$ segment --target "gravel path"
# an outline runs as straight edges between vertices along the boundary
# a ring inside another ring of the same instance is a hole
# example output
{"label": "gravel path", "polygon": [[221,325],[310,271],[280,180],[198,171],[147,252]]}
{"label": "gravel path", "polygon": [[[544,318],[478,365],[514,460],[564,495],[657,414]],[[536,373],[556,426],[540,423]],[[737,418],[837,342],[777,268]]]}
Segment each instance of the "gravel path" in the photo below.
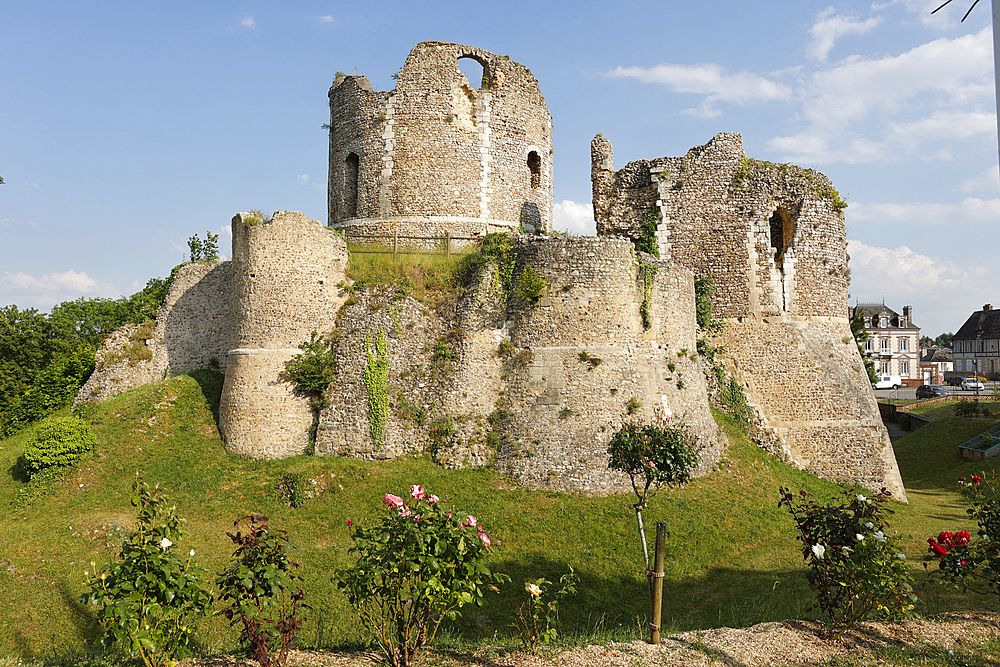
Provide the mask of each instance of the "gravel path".
{"label": "gravel path", "polygon": [[[473,654],[431,649],[421,653],[417,664],[438,667],[604,667],[705,666],[760,667],[774,665],[798,666],[815,665],[835,657],[862,658],[884,648],[931,648],[945,650],[973,650],[991,638],[1000,636],[1000,614],[988,613],[947,615],[935,621],[921,620],[898,623],[864,623],[836,639],[823,639],[819,625],[804,621],[769,622],[742,629],[721,628],[668,636],[658,647],[640,641],[579,648],[557,652],[544,652],[535,656],[523,652],[485,647]],[[293,653],[289,665],[325,667],[374,667],[382,660],[378,653],[344,654],[302,651]],[[226,657],[183,662],[180,667],[251,667],[255,662]]]}

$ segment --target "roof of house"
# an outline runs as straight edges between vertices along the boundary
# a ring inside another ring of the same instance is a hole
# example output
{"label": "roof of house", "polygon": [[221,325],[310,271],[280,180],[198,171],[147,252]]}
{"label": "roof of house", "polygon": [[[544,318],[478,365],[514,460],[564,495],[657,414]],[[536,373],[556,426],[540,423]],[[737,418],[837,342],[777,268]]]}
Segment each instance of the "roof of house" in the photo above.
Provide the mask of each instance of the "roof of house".
{"label": "roof of house", "polygon": [[[872,328],[893,328],[920,329],[912,320],[906,322],[904,317],[882,303],[865,303],[861,302],[856,304],[852,310],[852,317],[860,311],[866,319],[870,321]],[[888,317],[888,327],[881,327],[879,320],[883,317]]]}
{"label": "roof of house", "polygon": [[953,362],[953,354],[951,349],[946,347],[942,348],[936,347],[925,347],[921,349],[921,356],[920,361],[923,363],[946,362]]}
{"label": "roof of house", "polygon": [[1000,310],[994,310],[988,303],[983,310],[974,312],[972,314],[954,336],[954,339],[974,340],[978,338],[1000,338]]}

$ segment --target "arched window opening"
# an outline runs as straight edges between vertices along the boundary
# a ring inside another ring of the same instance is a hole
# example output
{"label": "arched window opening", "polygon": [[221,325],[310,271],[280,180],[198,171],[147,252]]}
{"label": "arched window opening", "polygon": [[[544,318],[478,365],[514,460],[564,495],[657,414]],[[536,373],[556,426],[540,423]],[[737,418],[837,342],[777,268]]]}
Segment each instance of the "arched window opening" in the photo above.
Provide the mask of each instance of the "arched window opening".
{"label": "arched window opening", "polygon": [[530,151],[527,158],[527,164],[530,175],[530,184],[532,189],[539,187],[541,180],[541,159],[539,155],[536,151]]}
{"label": "arched window opening", "polygon": [[353,152],[348,154],[345,163],[344,188],[344,219],[349,219],[357,217],[357,213],[359,170],[359,156]]}
{"label": "arched window opening", "polygon": [[463,56],[457,59],[458,70],[464,75],[473,89],[489,89],[491,84],[490,73],[485,63],[473,56]]}

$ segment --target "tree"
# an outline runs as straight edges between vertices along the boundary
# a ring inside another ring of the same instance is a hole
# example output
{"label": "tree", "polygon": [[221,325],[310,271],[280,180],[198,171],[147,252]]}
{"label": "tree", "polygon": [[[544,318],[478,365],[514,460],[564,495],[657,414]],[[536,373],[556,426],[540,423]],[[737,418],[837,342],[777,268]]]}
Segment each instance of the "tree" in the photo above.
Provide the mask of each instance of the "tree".
{"label": "tree", "polygon": [[870,336],[865,325],[866,323],[864,315],[861,310],[857,310],[851,319],[851,327],[852,333],[858,347],[859,353],[864,363],[867,374],[871,383],[874,384],[879,380],[870,353],[866,351],[864,345],[865,341],[869,340]]}

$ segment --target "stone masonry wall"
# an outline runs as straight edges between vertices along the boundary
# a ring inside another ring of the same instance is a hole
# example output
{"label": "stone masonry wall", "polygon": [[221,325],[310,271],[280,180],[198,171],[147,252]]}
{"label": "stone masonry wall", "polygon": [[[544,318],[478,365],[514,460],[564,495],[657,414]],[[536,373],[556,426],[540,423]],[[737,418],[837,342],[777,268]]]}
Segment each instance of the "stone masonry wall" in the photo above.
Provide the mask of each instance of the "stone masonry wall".
{"label": "stone masonry wall", "polygon": [[159,381],[168,375],[177,375],[204,368],[222,369],[228,347],[230,313],[227,292],[230,276],[231,262],[216,263],[195,263],[184,265],[175,275],[166,299],[158,312],[152,338],[146,342],[153,356],[151,360],[134,362],[123,358],[136,325],[127,325],[115,331],[104,343],[96,356],[96,369],[77,395],[75,401],[100,402],[130,389]]}
{"label": "stone masonry wall", "polygon": [[500,460],[500,466],[529,486],[602,494],[626,489],[625,477],[608,470],[606,449],[612,435],[629,416],[627,405],[633,397],[642,404],[635,418],[652,419],[656,410],[689,423],[702,439],[705,447],[699,472],[709,469],[720,457],[723,445],[708,409],[707,392],[699,359],[695,353],[695,335],[693,275],[687,269],[646,256],[641,261],[658,267],[651,291],[652,327],[644,331],[640,311],[645,289],[630,240],[609,238],[520,239],[515,277],[529,264],[550,283],[546,294],[535,306],[515,297],[507,324],[510,341],[522,351],[508,366],[508,390],[515,423],[512,439],[519,448]]}
{"label": "stone masonry wall", "polygon": [[[447,226],[455,222],[490,224],[515,229],[522,223],[528,231],[547,229],[551,223],[552,195],[552,122],[536,80],[525,67],[506,58],[471,46],[440,42],[423,42],[415,46],[398,75],[395,89],[388,93],[373,91],[365,77],[338,77],[329,91],[331,115],[329,193],[329,224],[336,226],[353,219],[383,220],[432,218]],[[485,85],[468,81],[457,67],[460,58],[476,59],[484,68]]]}
{"label": "stone masonry wall", "polygon": [[309,446],[309,431],[314,417],[307,398],[291,382],[281,377],[286,362],[300,352],[298,345],[309,339],[312,331],[328,333],[344,296],[336,283],[344,281],[347,257],[345,242],[320,224],[297,212],[276,211],[270,223],[253,224],[246,213],[233,218],[233,275],[230,286],[232,321],[226,371],[220,407],[219,426],[229,451],[258,458],[276,458],[305,452]]}
{"label": "stone masonry wall", "polygon": [[746,388],[747,396],[776,441],[779,452],[795,464],[837,481],[857,481],[876,488],[886,486],[898,499],[906,499],[888,437],[875,409],[875,400],[850,333],[848,320],[846,236],[839,197],[828,178],[818,172],[748,159],[743,153],[741,138],[737,133],[723,133],[681,157],[637,161],[615,172],[611,143],[600,135],[591,142],[595,216],[599,235],[625,235],[637,241],[643,234],[643,215],[651,209],[657,216],[656,237],[661,256],[715,280],[714,313],[728,322],[720,338],[726,350],[722,358]]}

